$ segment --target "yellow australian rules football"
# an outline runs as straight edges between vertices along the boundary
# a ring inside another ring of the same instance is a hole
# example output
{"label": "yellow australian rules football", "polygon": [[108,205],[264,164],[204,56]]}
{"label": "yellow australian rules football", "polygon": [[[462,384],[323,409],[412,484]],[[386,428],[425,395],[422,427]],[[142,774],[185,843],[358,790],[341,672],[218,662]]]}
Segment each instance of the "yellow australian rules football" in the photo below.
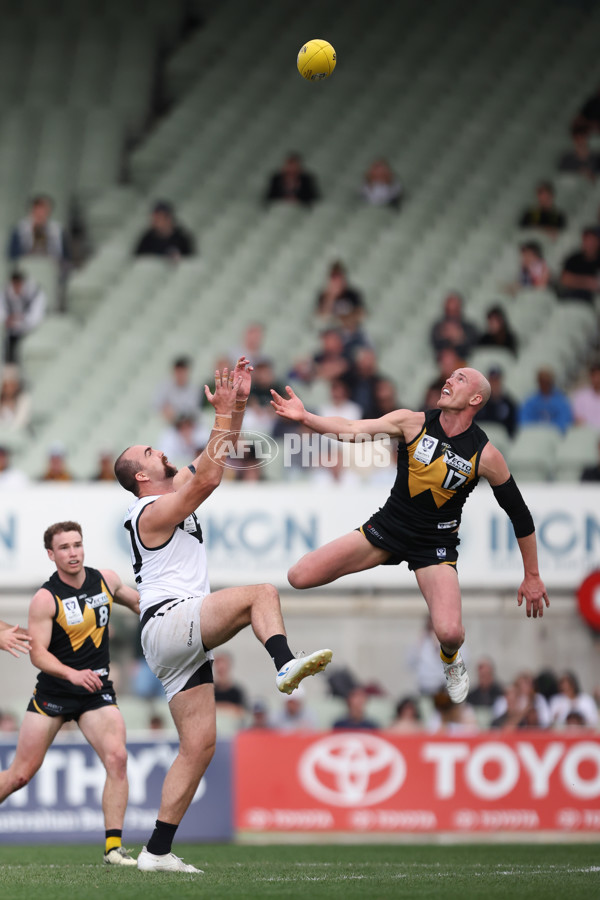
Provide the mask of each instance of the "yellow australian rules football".
{"label": "yellow australian rules football", "polygon": [[320,39],[313,39],[302,46],[297,59],[297,67],[302,77],[309,81],[318,81],[326,78],[332,74],[336,65],[336,51],[328,41]]}

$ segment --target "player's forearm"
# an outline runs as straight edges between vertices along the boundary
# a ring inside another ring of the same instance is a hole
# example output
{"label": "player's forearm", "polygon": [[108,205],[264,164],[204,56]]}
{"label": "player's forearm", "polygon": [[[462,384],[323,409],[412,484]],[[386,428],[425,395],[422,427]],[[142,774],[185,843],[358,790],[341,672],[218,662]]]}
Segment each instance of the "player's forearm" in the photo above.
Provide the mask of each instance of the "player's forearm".
{"label": "player's forearm", "polygon": [[231,429],[232,433],[231,437],[232,445],[236,449],[242,427],[247,401],[245,400],[236,400],[235,406],[232,412]]}
{"label": "player's forearm", "polygon": [[69,681],[74,670],[70,667],[60,662],[56,656],[44,648],[35,647],[31,649],[30,657],[34,666],[49,675]]}
{"label": "player's forearm", "polygon": [[355,440],[356,434],[361,433],[361,429],[357,427],[362,423],[341,417],[325,417],[316,415],[305,410],[302,424],[314,431],[321,434],[335,435],[338,439]]}
{"label": "player's forearm", "polygon": [[518,538],[518,543],[522,558],[525,574],[539,576],[539,571],[537,549],[537,542],[535,532],[524,537]]}

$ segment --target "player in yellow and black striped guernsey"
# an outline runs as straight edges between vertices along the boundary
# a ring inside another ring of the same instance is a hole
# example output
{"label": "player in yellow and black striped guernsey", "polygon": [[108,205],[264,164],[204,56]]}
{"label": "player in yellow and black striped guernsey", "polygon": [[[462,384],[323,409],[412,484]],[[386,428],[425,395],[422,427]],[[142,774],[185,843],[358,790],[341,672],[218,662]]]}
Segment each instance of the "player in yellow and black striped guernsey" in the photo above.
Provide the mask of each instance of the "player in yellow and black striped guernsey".
{"label": "player in yellow and black striped guernsey", "polygon": [[525,600],[527,616],[543,616],[544,603],[550,605],[538,568],[534,522],[502,455],[472,419],[490,397],[490,386],[484,376],[473,368],[461,368],[452,373],[443,385],[437,409],[419,413],[402,408],[377,419],[352,421],[339,417],[322,417],[309,413],[289,386],[286,399],[271,390],[273,408],[282,417],[296,421],[318,433],[332,435],[351,441],[389,437],[398,440],[398,473],[387,504],[358,529],[304,556],[287,574],[292,587],[303,589],[329,583],[344,575],[385,564],[407,562],[428,605],[440,649],[449,695],[454,702],[462,702],[469,692],[469,677],[459,651],[464,639],[460,590],[456,571],[459,526],[464,503],[482,475],[489,481],[498,502],[512,521],[524,565],[524,578],[518,590],[518,606]]}
{"label": "player in yellow and black striped guernsey", "polygon": [[44,544],[50,559],[56,564],[56,571],[32,598],[29,613],[29,633],[32,641],[31,656],[33,664],[41,670],[20,730],[15,757],[9,769],[0,773],[0,802],[27,783],[39,769],[54,738],[65,722],[74,720],[105,766],[106,780],[102,801],[106,832],[104,862],[110,865],[136,866],[136,861],[121,846],[123,824],[128,795],[126,739],[124,723],[109,676],[109,649],[108,626],[113,600],[139,614],[139,596],[137,591],[123,584],[115,572],[85,567],[81,527],[77,522],[67,521],[51,525],[44,534]]}

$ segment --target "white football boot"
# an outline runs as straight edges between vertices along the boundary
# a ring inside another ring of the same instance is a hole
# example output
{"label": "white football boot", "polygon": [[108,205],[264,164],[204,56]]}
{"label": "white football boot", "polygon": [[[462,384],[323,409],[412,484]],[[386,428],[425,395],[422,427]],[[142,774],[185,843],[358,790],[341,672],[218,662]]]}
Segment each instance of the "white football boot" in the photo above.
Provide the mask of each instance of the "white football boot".
{"label": "white football boot", "polygon": [[322,649],[306,656],[301,656],[288,662],[281,667],[276,676],[276,685],[279,691],[290,695],[299,685],[304,678],[310,675],[314,675],[323,670],[330,662],[332,658],[332,651],[328,649]]}
{"label": "white football boot", "polygon": [[190,864],[183,863],[183,860],[171,852],[163,855],[156,855],[148,852],[145,846],[144,846],[138,857],[137,862],[138,869],[149,872],[155,871],[160,872],[173,872],[194,873],[203,874],[203,870],[197,868]]}
{"label": "white football boot", "polygon": [[122,846],[114,847],[103,856],[104,864],[110,865],[131,866],[137,865],[136,859],[131,856]]}
{"label": "white football boot", "polygon": [[460,703],[464,701],[468,694],[470,685],[469,676],[459,650],[451,663],[447,663],[442,660],[449,697],[455,703]]}

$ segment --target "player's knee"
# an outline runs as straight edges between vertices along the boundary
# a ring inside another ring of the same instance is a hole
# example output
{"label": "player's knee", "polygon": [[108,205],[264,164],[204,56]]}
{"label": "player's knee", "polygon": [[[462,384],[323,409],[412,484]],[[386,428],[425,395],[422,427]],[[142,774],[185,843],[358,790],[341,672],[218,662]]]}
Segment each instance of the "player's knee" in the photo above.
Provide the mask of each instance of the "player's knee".
{"label": "player's knee", "polygon": [[258,592],[259,602],[266,603],[269,605],[277,605],[280,603],[279,594],[275,586],[269,583],[258,585]]}
{"label": "player's knee", "polygon": [[461,623],[444,623],[435,627],[435,633],[441,645],[446,648],[457,648],[461,646],[464,640],[464,629]]}
{"label": "player's knee", "polygon": [[115,745],[109,752],[106,757],[106,770],[111,774],[121,776],[126,773],[127,765],[127,751],[124,745]]}
{"label": "player's knee", "polygon": [[304,589],[310,586],[308,581],[306,569],[302,564],[302,561],[300,561],[290,568],[287,575],[289,584],[296,589]]}

